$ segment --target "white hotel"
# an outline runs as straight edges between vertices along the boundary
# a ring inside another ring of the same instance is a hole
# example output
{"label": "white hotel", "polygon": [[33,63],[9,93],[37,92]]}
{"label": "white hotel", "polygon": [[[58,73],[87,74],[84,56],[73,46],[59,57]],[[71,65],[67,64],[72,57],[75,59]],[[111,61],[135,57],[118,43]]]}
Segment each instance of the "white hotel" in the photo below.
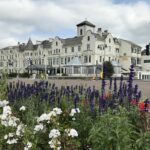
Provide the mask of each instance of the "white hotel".
{"label": "white hotel", "polygon": [[86,20],[76,25],[78,34],[74,37],[64,39],[59,37],[51,38],[43,41],[39,41],[35,44],[33,44],[30,38],[27,44],[23,43],[15,46],[11,46],[0,49],[0,72],[9,72],[7,73],[14,72],[21,73],[27,71],[26,69],[29,65],[29,59],[32,59],[32,65],[28,68],[32,69],[39,68],[37,69],[45,71],[51,74],[58,74],[58,73],[71,75],[78,76],[82,75],[83,76],[93,76],[96,72],[96,67],[102,65],[104,61],[110,61],[114,64],[114,68],[115,67],[121,68],[119,70],[115,70],[117,74],[126,74],[129,72],[129,68],[131,64],[135,65],[137,71],[141,69],[141,47],[134,43],[123,39],[119,39],[114,37],[109,31],[105,30],[103,31],[101,27],[96,29],[95,25]]}

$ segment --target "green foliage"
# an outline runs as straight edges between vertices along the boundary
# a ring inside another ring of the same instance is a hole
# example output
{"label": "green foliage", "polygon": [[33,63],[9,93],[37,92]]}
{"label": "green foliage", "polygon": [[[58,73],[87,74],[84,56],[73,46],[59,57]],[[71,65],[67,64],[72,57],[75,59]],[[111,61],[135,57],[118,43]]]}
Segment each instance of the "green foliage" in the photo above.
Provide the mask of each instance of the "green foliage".
{"label": "green foliage", "polygon": [[6,81],[6,77],[4,73],[3,75],[3,79],[0,79],[0,101],[2,99],[6,99],[6,91],[7,87],[6,89],[7,86]]}
{"label": "green foliage", "polygon": [[15,72],[11,72],[13,73],[9,73],[8,76],[7,74],[8,78],[13,78],[17,77],[17,73]]}
{"label": "green foliage", "polygon": [[106,76],[109,78],[113,75],[114,71],[114,69],[111,63],[112,62],[107,61],[105,62],[104,63],[106,67]]}
{"label": "green foliage", "polygon": [[25,78],[28,78],[30,76],[28,72],[23,72],[25,73],[21,73],[20,72],[19,77]]}

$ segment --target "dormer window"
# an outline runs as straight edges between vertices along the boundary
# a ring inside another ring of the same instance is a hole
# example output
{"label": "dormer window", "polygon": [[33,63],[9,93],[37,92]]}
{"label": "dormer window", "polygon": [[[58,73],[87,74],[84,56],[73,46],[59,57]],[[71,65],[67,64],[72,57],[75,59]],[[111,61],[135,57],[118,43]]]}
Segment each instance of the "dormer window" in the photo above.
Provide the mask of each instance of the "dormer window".
{"label": "dormer window", "polygon": [[83,33],[82,29],[80,29],[80,35],[84,34]]}
{"label": "dormer window", "polygon": [[87,40],[90,41],[90,36],[89,37],[88,35]]}
{"label": "dormer window", "polygon": [[56,40],[56,45],[57,47],[58,43]]}

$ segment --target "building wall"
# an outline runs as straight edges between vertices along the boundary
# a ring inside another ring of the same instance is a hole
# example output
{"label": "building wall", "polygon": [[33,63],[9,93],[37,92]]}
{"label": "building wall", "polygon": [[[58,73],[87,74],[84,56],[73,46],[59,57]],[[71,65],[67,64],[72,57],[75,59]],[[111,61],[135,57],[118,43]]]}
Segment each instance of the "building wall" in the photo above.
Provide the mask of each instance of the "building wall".
{"label": "building wall", "polygon": [[150,56],[145,55],[143,56],[142,57],[142,62],[141,63],[142,67],[142,71],[150,71]]}
{"label": "building wall", "polygon": [[[29,58],[32,59],[33,64],[40,64],[47,65],[51,66],[55,68],[60,68],[65,69],[65,65],[69,62],[76,56],[78,56],[83,64],[83,65],[88,66],[92,65],[103,64],[104,61],[114,61],[118,62],[121,66],[123,68],[129,71],[129,70],[133,57],[136,61],[136,65],[137,63],[137,58],[141,59],[141,54],[133,50],[137,48],[140,49],[140,47],[136,46],[129,42],[124,40],[119,39],[118,43],[114,41],[114,37],[110,33],[106,32],[104,33],[108,35],[104,38],[100,39],[96,38],[94,28],[85,25],[77,28],[77,36],[79,36],[79,30],[83,28],[83,37],[81,43],[70,45],[65,45],[62,40],[58,36],[51,40],[52,44],[51,47],[47,48],[43,48],[43,45],[39,42],[36,50],[30,50],[26,49],[25,51],[21,52],[20,52],[18,47],[8,47],[0,50],[0,71],[13,72],[11,71],[18,72],[24,72],[26,67],[29,65]],[[148,69],[149,64],[145,63],[142,63],[143,67],[144,70]],[[10,59],[12,63],[13,61],[13,66],[7,64]],[[99,34],[102,35],[102,33]]]}

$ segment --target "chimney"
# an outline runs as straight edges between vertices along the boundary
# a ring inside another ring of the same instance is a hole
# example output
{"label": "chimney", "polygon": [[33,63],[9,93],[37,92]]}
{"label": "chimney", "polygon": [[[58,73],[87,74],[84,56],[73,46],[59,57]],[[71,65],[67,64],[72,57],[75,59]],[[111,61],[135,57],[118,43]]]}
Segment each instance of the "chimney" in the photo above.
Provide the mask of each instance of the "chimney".
{"label": "chimney", "polygon": [[105,33],[108,33],[108,30],[104,30]]}
{"label": "chimney", "polygon": [[101,35],[102,35],[102,28],[98,28],[97,31],[98,34]]}
{"label": "chimney", "polygon": [[149,57],[150,53],[150,44],[148,45],[146,45],[146,55],[148,55]]}

